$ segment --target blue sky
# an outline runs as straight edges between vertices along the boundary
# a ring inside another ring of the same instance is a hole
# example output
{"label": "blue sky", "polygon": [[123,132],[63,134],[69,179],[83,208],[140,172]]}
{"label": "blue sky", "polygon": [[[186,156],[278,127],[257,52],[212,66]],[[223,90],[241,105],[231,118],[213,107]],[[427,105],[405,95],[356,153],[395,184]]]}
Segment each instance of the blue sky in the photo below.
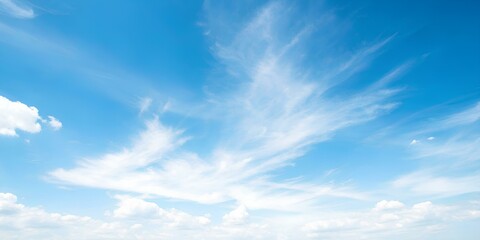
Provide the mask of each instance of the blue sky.
{"label": "blue sky", "polygon": [[476,1],[194,1],[188,3],[177,1],[40,1],[0,0],[0,238],[5,239],[477,239],[480,221],[480,6]]}

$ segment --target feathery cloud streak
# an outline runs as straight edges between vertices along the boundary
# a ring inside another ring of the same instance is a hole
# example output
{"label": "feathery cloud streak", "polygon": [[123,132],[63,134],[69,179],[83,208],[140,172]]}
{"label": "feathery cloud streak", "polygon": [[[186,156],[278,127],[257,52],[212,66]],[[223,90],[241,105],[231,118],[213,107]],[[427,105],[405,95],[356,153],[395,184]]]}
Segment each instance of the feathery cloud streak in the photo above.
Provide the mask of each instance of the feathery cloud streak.
{"label": "feathery cloud streak", "polygon": [[6,13],[7,14],[13,17],[23,19],[30,19],[35,17],[35,14],[33,9],[26,4],[18,0],[0,0],[0,12]]}
{"label": "feathery cloud streak", "polygon": [[367,89],[358,92],[349,97],[327,97],[326,92],[336,85],[335,76],[347,73],[351,75],[363,68],[391,38],[361,49],[345,62],[339,61],[336,69],[320,82],[308,76],[307,69],[299,68],[291,56],[299,51],[298,47],[308,35],[309,28],[302,27],[293,35],[284,40],[280,40],[282,22],[277,13],[286,7],[279,3],[267,4],[240,30],[233,40],[226,45],[216,44],[212,51],[225,66],[238,74],[232,75],[240,83],[227,95],[215,95],[211,108],[220,113],[225,138],[212,149],[206,158],[200,158],[198,154],[182,150],[181,146],[187,139],[181,130],[166,127],[156,118],[146,122],[147,128],[133,142],[132,146],[119,152],[107,154],[98,158],[83,160],[74,169],[58,169],[48,174],[51,180],[62,183],[151,194],[168,198],[188,200],[203,203],[217,203],[233,200],[248,208],[296,211],[310,207],[319,196],[362,198],[366,196],[347,187],[321,183],[292,181],[276,182],[268,177],[272,171],[286,166],[306,152],[306,147],[329,139],[336,131],[370,120],[396,106],[387,99],[397,91],[381,88]]}
{"label": "feathery cloud streak", "polygon": [[[392,185],[397,188],[406,189],[410,190],[414,195],[441,197],[453,196],[476,192],[480,192],[480,177],[477,169],[480,163],[480,131],[478,123],[480,111],[480,104],[477,102],[472,106],[443,117],[435,123],[419,132],[414,132],[414,134],[422,136],[426,141],[418,141],[410,148],[416,159],[423,161],[428,161],[433,163],[414,171],[401,176],[392,181]],[[439,135],[441,137],[427,137],[425,136]]]}

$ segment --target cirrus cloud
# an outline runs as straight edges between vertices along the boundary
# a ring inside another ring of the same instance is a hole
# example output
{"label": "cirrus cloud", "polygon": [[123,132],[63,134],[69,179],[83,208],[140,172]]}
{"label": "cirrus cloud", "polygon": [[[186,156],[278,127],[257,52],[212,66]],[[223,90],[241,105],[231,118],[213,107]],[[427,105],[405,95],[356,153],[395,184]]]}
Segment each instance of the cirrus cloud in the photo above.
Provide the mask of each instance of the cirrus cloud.
{"label": "cirrus cloud", "polygon": [[30,19],[35,17],[35,15],[34,11],[28,4],[23,2],[19,0],[0,0],[0,12],[2,12],[16,18],[25,19]]}

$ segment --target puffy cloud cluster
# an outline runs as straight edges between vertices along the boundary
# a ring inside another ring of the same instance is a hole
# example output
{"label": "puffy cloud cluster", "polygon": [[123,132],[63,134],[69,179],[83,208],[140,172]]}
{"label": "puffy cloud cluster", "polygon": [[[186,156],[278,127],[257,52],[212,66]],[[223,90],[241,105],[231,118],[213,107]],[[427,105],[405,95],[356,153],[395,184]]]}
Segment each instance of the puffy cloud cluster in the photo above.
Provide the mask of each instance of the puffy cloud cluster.
{"label": "puffy cloud cluster", "polygon": [[31,133],[36,133],[41,131],[41,126],[39,122],[41,118],[38,113],[38,109],[32,106],[28,106],[18,101],[14,102],[0,95],[0,135],[16,136],[17,134],[16,130],[19,130]]}
{"label": "puffy cloud cluster", "polygon": [[[0,238],[3,239],[157,239],[161,236],[170,237],[167,239],[174,239],[177,233],[179,237],[183,234],[189,235],[191,230],[210,225],[210,219],[205,216],[193,216],[187,213],[174,209],[167,210],[160,208],[157,204],[140,199],[128,196],[115,196],[118,201],[117,208],[113,210],[113,215],[107,218],[108,220],[98,220],[90,217],[48,212],[41,208],[37,207],[28,207],[18,202],[16,195],[9,193],[0,193]],[[181,232],[185,229],[185,233]]]}
{"label": "puffy cloud cluster", "polygon": [[48,122],[51,127],[55,130],[58,130],[62,128],[63,124],[59,120],[52,116],[48,116]]}
{"label": "puffy cloud cluster", "polygon": [[330,218],[326,218],[308,223],[304,225],[303,230],[309,237],[317,239],[400,239],[407,236],[410,237],[416,232],[421,232],[426,236],[436,231],[440,230],[453,221],[458,221],[477,218],[480,218],[480,206],[478,202],[472,202],[463,206],[454,206],[436,205],[429,201],[421,202],[409,207],[405,206],[402,202],[382,200],[376,204],[372,210],[360,212],[338,213]]}
{"label": "puffy cloud cluster", "polygon": [[223,216],[222,222],[212,221],[208,215],[197,216],[175,209],[166,209],[153,202],[140,198],[124,195],[116,195],[117,204],[115,209],[106,212],[105,219],[100,220],[85,216],[57,213],[51,213],[41,208],[26,206],[18,202],[17,196],[10,193],[0,193],[0,239],[7,239],[156,239],[300,239],[312,238],[317,239],[400,239],[407,233],[421,232],[425,235],[440,230],[452,222],[480,218],[480,202],[469,202],[461,206],[436,205],[428,201],[415,204],[409,207],[398,201],[379,201],[372,210],[335,213],[326,212],[305,214],[288,217],[249,218],[249,214],[244,206],[239,206]]}
{"label": "puffy cloud cluster", "polygon": [[[7,97],[0,96],[0,135],[17,136],[17,130],[18,130],[30,133],[36,133],[40,132],[42,128],[40,122],[47,122],[47,120],[42,119],[37,108],[33,106],[29,106],[21,102],[17,101],[12,101],[6,98]],[[61,129],[62,124],[59,120],[52,116],[48,116],[48,120],[48,124],[55,130]]]}
{"label": "puffy cloud cluster", "polygon": [[394,209],[403,208],[404,206],[405,205],[401,202],[392,200],[391,201],[385,200],[381,200],[383,201],[378,202],[373,210],[380,211],[388,209]]}
{"label": "puffy cloud cluster", "polygon": [[94,234],[101,230],[99,227],[101,223],[89,217],[85,217],[66,214],[50,213],[40,208],[26,206],[17,202],[17,196],[10,193],[0,193],[0,238],[5,239],[59,239],[63,237],[67,239],[82,239],[76,234],[84,234],[84,230],[89,229],[93,231],[85,231]]}
{"label": "puffy cloud cluster", "polygon": [[249,214],[245,206],[241,205],[236,208],[223,216],[223,220],[225,224],[239,224],[244,223],[247,218]]}
{"label": "puffy cloud cluster", "polygon": [[118,201],[117,208],[113,212],[113,217],[120,219],[138,219],[152,221],[158,223],[158,225],[167,225],[171,227],[176,227],[178,226],[191,228],[209,224],[211,220],[206,216],[193,216],[184,212],[174,209],[166,210],[160,207],[156,204],[152,202],[148,202],[142,199],[127,196],[119,195],[115,197]]}

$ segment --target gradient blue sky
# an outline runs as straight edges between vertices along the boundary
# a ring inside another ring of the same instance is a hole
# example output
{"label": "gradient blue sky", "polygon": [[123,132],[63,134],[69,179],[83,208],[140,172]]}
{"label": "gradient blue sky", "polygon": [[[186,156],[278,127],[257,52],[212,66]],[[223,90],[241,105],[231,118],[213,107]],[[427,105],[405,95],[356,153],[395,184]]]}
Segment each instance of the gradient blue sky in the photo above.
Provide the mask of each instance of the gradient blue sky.
{"label": "gradient blue sky", "polygon": [[480,5],[477,1],[215,1],[185,1],[0,0],[0,239],[403,239],[476,239],[480,234],[480,50]]}

